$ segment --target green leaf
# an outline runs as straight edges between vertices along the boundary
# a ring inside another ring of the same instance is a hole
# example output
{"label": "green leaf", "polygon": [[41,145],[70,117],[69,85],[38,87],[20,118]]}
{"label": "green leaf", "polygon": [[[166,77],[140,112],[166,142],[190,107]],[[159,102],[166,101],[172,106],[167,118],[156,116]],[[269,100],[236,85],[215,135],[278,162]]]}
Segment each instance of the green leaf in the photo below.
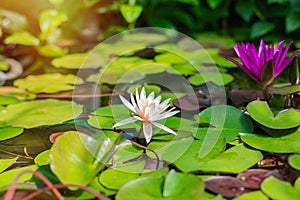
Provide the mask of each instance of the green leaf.
{"label": "green leaf", "polygon": [[276,179],[276,178],[272,176],[264,180],[264,181],[261,186],[262,191],[271,198],[274,199],[294,200],[298,199],[300,195],[300,189],[298,188],[294,188],[290,183]]}
{"label": "green leaf", "polygon": [[45,45],[43,46],[39,46],[38,49],[39,54],[43,56],[52,57],[59,57],[65,55],[67,53],[66,50],[55,45]]}
{"label": "green leaf", "polygon": [[282,153],[286,153],[299,152],[300,150],[299,142],[300,138],[300,128],[297,129],[294,133],[278,137],[273,137],[265,135],[259,134],[244,133],[240,133],[241,138],[243,142],[252,147],[261,150],[271,152]]}
{"label": "green leaf", "polygon": [[280,112],[275,116],[272,112],[267,102],[263,101],[256,100],[248,104],[247,109],[248,112],[253,119],[264,126],[275,129],[287,129],[299,126],[300,124],[300,111],[295,109],[287,109],[283,110]]}
{"label": "green leaf", "polygon": [[45,165],[49,165],[50,163],[50,150],[46,150],[42,152],[37,155],[34,160],[35,164],[37,164],[39,166]]}
{"label": "green leaf", "polygon": [[103,65],[105,65],[106,62],[108,62],[108,58],[104,55],[101,56],[101,59],[99,59],[99,55],[86,53],[76,53],[72,54],[68,54],[64,56],[58,58],[54,58],[51,62],[52,65],[58,68],[76,69],[83,68],[81,69],[88,68],[94,68]]}
{"label": "green leaf", "polygon": [[258,200],[269,200],[269,199],[263,192],[259,191],[253,191],[255,192],[251,192],[244,194],[243,194],[240,196],[233,199],[234,200],[255,200],[253,199]]}
{"label": "green leaf", "polygon": [[80,78],[72,74],[65,75],[58,73],[51,73],[53,74],[32,75],[30,75],[25,78],[16,80],[14,83],[14,85],[20,88],[25,89],[31,92],[36,93],[55,93],[63,91],[69,91],[74,89],[74,85],[77,84],[82,84],[83,80]]}
{"label": "green leaf", "polygon": [[176,200],[187,199],[194,200],[199,199],[199,197],[204,191],[204,184],[202,179],[194,175],[190,174],[184,174],[178,173],[172,170],[167,176],[164,181],[164,178],[140,178],[129,182],[122,187],[117,194],[116,199],[118,200],[123,199],[132,200],[139,199],[156,200],[171,199]]}
{"label": "green leaf", "polygon": [[197,74],[189,78],[189,82],[194,85],[198,86],[208,82],[212,82],[216,84],[217,85],[225,85],[229,83],[233,80],[233,77],[231,75],[223,73],[217,72],[207,72],[203,73]]}
{"label": "green leaf", "polygon": [[51,148],[50,153],[51,169],[55,175],[59,178],[62,183],[67,184],[77,184],[86,185],[92,181],[99,172],[100,170],[104,168],[106,163],[110,157],[113,149],[114,139],[107,137],[105,133],[102,136],[102,138],[96,140],[89,136],[74,131],[66,132],[57,139]]}
{"label": "green leaf", "polygon": [[274,29],[275,27],[275,25],[271,23],[263,21],[259,21],[259,22],[254,23],[251,28],[250,37],[252,39],[260,37],[268,33]]}
{"label": "green leaf", "polygon": [[[31,171],[35,171],[37,168],[37,166],[35,165],[30,165],[32,166],[22,167],[20,168],[7,171],[0,174],[0,191],[2,191],[6,188],[3,187],[8,187],[12,182],[21,172],[31,170]],[[23,183],[31,179],[32,175],[33,174],[27,173],[26,173],[18,179],[18,183]]]}
{"label": "green leaf", "polygon": [[1,127],[0,130],[0,141],[1,141],[13,138],[23,133],[24,129],[23,128],[7,127]]}
{"label": "green leaf", "polygon": [[67,16],[64,14],[54,9],[49,9],[41,12],[41,13],[39,16],[39,25],[41,30],[41,34],[40,36],[41,40],[46,40],[55,29],[60,25],[67,20]]}
{"label": "green leaf", "polygon": [[0,122],[3,122],[10,126],[15,127],[31,128],[43,125],[48,125],[60,123],[64,121],[70,120],[75,118],[79,116],[82,112],[82,106],[69,101],[62,101],[51,99],[46,100],[41,100],[25,102],[10,105],[3,109],[0,113]]}
{"label": "green leaf", "polygon": [[213,9],[217,8],[223,1],[224,0],[206,0],[207,4]]}
{"label": "green leaf", "polygon": [[155,61],[161,63],[165,63],[169,65],[172,64],[178,64],[187,63],[187,60],[180,56],[169,52],[161,54],[160,54],[154,57]]}
{"label": "green leaf", "polygon": [[39,39],[27,32],[17,32],[5,38],[4,43],[7,44],[18,44],[22,45],[35,46],[39,45],[40,42]]}
{"label": "green leaf", "polygon": [[288,161],[289,165],[294,168],[298,170],[300,170],[300,155],[291,155],[290,157],[289,155]]}
{"label": "green leaf", "polygon": [[[232,147],[225,151],[215,156],[210,159],[199,159],[198,155],[202,145],[202,141],[195,141],[185,153],[175,162],[175,166],[184,172],[200,171],[211,172],[237,173],[241,172],[256,164],[260,160],[263,158],[262,154],[258,151],[253,150],[246,147],[242,144]],[[237,163],[239,164],[232,164]],[[244,158],[247,157],[247,159]]]}
{"label": "green leaf", "polygon": [[[145,164],[146,163],[142,162],[143,165],[138,168],[134,169],[134,171],[128,173],[128,164],[125,169],[124,167],[126,166],[122,166],[122,169],[114,168],[116,169],[112,168],[108,169],[101,173],[100,177],[99,178],[100,182],[106,187],[110,189],[113,189],[118,190],[124,185],[129,182],[138,178],[147,177],[155,178],[159,178],[167,175],[168,171],[168,168],[164,168],[150,172],[144,173],[141,174]],[[136,165],[136,163],[131,163],[130,165]],[[139,163],[141,163],[140,160]]]}
{"label": "green leaf", "polygon": [[206,109],[199,113],[199,119],[200,123],[206,123],[211,125],[211,128],[199,128],[195,136],[195,137],[200,139],[205,138],[204,134],[215,134],[215,138],[216,142],[219,137],[225,137],[227,142],[233,141],[239,134],[239,132],[253,132],[253,126],[250,117],[246,115],[240,110],[232,106],[222,105],[215,105],[217,106],[212,106]]}
{"label": "green leaf", "polygon": [[285,16],[285,27],[286,33],[290,33],[295,31],[300,28],[300,18],[297,14],[293,13],[289,14],[286,18]]}
{"label": "green leaf", "polygon": [[128,23],[132,23],[136,21],[141,14],[143,10],[143,7],[140,5],[133,5],[121,4],[120,7],[120,11],[122,15],[125,19],[127,22]]}
{"label": "green leaf", "polygon": [[0,71],[6,71],[10,69],[10,67],[8,63],[4,61],[0,60]]}
{"label": "green leaf", "polygon": [[15,104],[20,102],[21,101],[16,98],[17,97],[10,96],[6,96],[0,95],[0,105],[4,105]]}
{"label": "green leaf", "polygon": [[19,100],[31,100],[35,98],[35,95],[31,93],[30,93],[25,90],[19,88],[8,86],[3,86],[1,87],[0,88],[0,95],[3,96],[8,96],[16,98]]}
{"label": "green leaf", "polygon": [[17,161],[18,157],[14,157],[16,158],[6,159],[0,159],[0,173],[1,173],[9,167],[16,161]]}
{"label": "green leaf", "polygon": [[239,2],[235,4],[235,11],[247,22],[249,22],[254,12],[253,13],[254,9],[254,2],[252,1],[237,1]]}

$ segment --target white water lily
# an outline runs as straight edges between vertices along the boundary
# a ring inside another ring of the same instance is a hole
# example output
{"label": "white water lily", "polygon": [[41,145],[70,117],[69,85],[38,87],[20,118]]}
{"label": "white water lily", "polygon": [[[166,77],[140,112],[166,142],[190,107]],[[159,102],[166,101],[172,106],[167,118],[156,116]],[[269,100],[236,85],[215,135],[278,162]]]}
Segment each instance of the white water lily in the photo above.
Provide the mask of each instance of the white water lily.
{"label": "white water lily", "polygon": [[124,125],[139,120],[143,122],[142,126],[144,135],[147,143],[149,143],[152,137],[152,125],[153,125],[165,131],[176,135],[176,133],[171,129],[161,124],[156,122],[156,121],[167,118],[174,115],[180,111],[174,111],[175,107],[171,108],[170,110],[166,110],[170,105],[170,99],[165,100],[161,104],[161,96],[155,97],[153,92],[150,93],[147,98],[145,88],[143,87],[139,95],[137,88],[136,91],[135,99],[132,93],[130,94],[131,100],[131,104],[127,99],[120,95],[120,98],[124,105],[133,112],[135,116],[125,119],[117,123],[113,126],[114,128],[118,126]]}

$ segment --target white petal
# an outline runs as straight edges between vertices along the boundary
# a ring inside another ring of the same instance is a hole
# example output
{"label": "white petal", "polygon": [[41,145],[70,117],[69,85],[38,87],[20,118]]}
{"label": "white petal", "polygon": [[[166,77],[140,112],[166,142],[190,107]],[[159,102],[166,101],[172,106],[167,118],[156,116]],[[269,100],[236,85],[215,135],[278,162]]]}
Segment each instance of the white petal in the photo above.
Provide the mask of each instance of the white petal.
{"label": "white petal", "polygon": [[125,98],[121,95],[119,96],[123,104],[132,111],[135,112],[136,112],[134,106]]}
{"label": "white petal", "polygon": [[152,124],[165,131],[171,133],[175,135],[177,135],[173,130],[163,125],[156,122],[152,122]]}
{"label": "white petal", "polygon": [[132,116],[137,120],[144,121],[144,119],[140,118],[142,117],[136,116]]}
{"label": "white petal", "polygon": [[140,94],[140,100],[146,101],[146,92],[144,87],[143,87]]}
{"label": "white petal", "polygon": [[137,121],[138,120],[134,117],[129,117],[131,118],[127,118],[123,120],[122,120],[114,125],[113,128],[115,128],[115,127],[124,125],[130,123]]}
{"label": "white petal", "polygon": [[155,121],[167,118],[172,116],[175,115],[181,111],[174,111],[170,112],[168,111],[159,115],[157,115],[151,118],[151,121]]}
{"label": "white petal", "polygon": [[147,143],[149,143],[152,137],[152,124],[148,123],[143,123],[143,130],[145,138]]}
{"label": "white petal", "polygon": [[153,101],[155,96],[154,92],[152,92],[148,95],[147,100],[148,100],[152,102]]}
{"label": "white petal", "polygon": [[160,96],[157,97],[153,100],[156,105],[159,105],[160,102],[162,97]]}

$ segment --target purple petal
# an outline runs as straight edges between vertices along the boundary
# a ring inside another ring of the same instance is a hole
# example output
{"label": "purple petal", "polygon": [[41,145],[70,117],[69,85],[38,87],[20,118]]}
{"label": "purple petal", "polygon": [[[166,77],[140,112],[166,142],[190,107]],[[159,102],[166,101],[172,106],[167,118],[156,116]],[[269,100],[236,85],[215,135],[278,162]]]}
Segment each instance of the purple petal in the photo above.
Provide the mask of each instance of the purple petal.
{"label": "purple petal", "polygon": [[299,50],[296,52],[286,60],[285,60],[283,64],[282,64],[278,67],[277,68],[275,72],[274,73],[274,78],[278,76],[288,65],[295,57],[299,54],[300,50]]}

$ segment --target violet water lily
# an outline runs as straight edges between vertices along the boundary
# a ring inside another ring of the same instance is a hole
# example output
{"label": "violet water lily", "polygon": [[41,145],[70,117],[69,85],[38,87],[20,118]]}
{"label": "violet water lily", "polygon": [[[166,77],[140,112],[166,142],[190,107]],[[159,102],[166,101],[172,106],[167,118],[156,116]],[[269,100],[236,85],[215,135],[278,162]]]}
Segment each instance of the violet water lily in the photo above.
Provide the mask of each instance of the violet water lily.
{"label": "violet water lily", "polygon": [[137,88],[136,90],[135,99],[132,93],[130,94],[131,100],[131,104],[127,99],[120,95],[120,98],[124,105],[129,109],[136,115],[123,120],[115,124],[113,127],[115,127],[123,125],[134,122],[138,120],[142,121],[142,129],[147,143],[149,143],[152,137],[152,125],[153,125],[165,131],[176,135],[176,133],[171,129],[157,122],[156,121],[170,117],[180,112],[175,110],[174,111],[175,107],[168,110],[169,106],[170,99],[164,100],[166,101],[161,102],[161,96],[155,97],[154,92],[152,92],[146,97],[146,92],[144,86],[139,94]]}
{"label": "violet water lily", "polygon": [[[226,58],[235,64],[261,85],[266,85],[268,84],[283,71],[299,52],[298,51],[291,55],[289,58],[285,59],[292,42],[291,41],[284,50],[284,41],[281,41],[275,49],[274,44],[270,45],[265,44],[263,40],[261,40],[260,45],[258,51],[256,50],[255,45],[248,42],[246,43],[241,42],[236,45],[234,49],[239,58],[243,64],[231,58]],[[262,79],[262,75],[264,68],[268,62],[273,61],[274,67],[274,72],[272,77],[270,81],[266,83]]]}

